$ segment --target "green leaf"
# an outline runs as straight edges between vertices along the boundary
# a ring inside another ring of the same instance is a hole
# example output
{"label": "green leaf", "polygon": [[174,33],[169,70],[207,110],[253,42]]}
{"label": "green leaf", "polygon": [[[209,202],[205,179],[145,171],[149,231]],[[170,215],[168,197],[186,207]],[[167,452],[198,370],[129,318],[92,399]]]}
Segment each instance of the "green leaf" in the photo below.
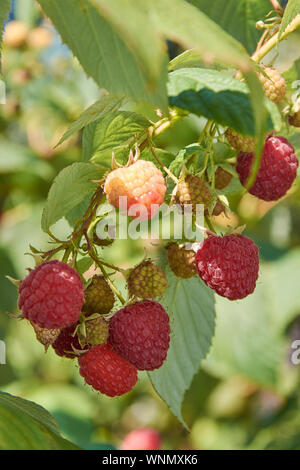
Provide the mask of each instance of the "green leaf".
{"label": "green leaf", "polygon": [[[187,110],[201,116],[214,120],[222,125],[231,127],[243,135],[255,136],[255,119],[252,107],[249,91],[245,84],[226,73],[210,69],[190,68],[182,68],[169,74],[168,92],[170,104]],[[268,131],[275,127],[269,115],[268,126]],[[261,108],[262,99],[260,102],[260,115],[263,116],[264,114]],[[262,118],[260,118],[259,126],[264,128]]]}
{"label": "green leaf", "polygon": [[283,344],[274,327],[271,316],[268,311],[268,298],[265,292],[265,286],[262,282],[257,284],[255,292],[246,298],[237,302],[233,302],[218,296],[216,300],[216,308],[218,319],[213,346],[207,359],[204,363],[204,368],[208,369],[210,373],[222,378],[229,377],[236,374],[241,374],[264,386],[276,386],[278,378],[279,365],[283,354]]}
{"label": "green leaf", "polygon": [[0,392],[0,449],[7,450],[79,450],[78,447],[61,437],[56,421],[44,408],[32,402],[26,400],[6,393]]}
{"label": "green leaf", "polygon": [[289,94],[293,94],[296,92],[300,93],[299,92],[300,67],[300,59],[298,59],[298,60],[294,62],[292,66],[289,69],[282,73],[282,75],[284,78],[286,82],[287,91]]}
{"label": "green leaf", "polygon": [[[205,64],[203,60],[203,56],[195,49],[188,49],[182,53],[177,56],[169,62],[168,70],[171,71],[176,70],[180,68],[194,67],[198,67],[205,68]],[[222,66],[221,64],[217,64],[213,67],[217,70],[226,70],[229,68],[226,66]]]}
{"label": "green leaf", "polygon": [[67,213],[64,216],[66,220],[67,220],[71,227],[74,227],[79,219],[83,216],[86,211],[87,210],[90,203],[90,194],[88,194],[81,202],[74,207]]}
{"label": "green leaf", "polygon": [[198,277],[185,280],[177,278],[169,271],[168,280],[169,286],[161,301],[170,316],[171,328],[171,341],[167,358],[162,367],[149,373],[150,379],[157,392],[180,422],[185,425],[181,412],[181,408],[185,393],[191,385],[194,375],[198,372],[201,362],[208,353],[214,333],[215,321],[214,294]]}
{"label": "green leaf", "polygon": [[83,160],[86,161],[92,159],[93,162],[101,162],[102,153],[108,152],[111,159],[113,149],[122,145],[126,146],[130,144],[134,138],[139,138],[146,128],[150,126],[150,122],[143,116],[133,112],[123,111],[116,111],[99,120],[85,128],[83,138]]}
{"label": "green leaf", "polygon": [[265,277],[265,287],[268,294],[268,308],[272,316],[272,323],[280,332],[284,331],[290,322],[299,315],[300,309],[300,299],[298,289],[298,277],[297,273],[299,269],[300,261],[300,249],[292,249],[289,253],[267,267]]}
{"label": "green leaf", "polygon": [[72,123],[71,127],[67,131],[60,140],[57,146],[61,144],[75,133],[78,132],[85,127],[98,120],[104,118],[108,114],[114,112],[120,108],[120,106],[124,103],[125,99],[124,97],[108,95],[106,95],[92,105],[84,111],[76,121]]}
{"label": "green leaf", "polygon": [[272,8],[269,0],[239,0],[238,2],[235,0],[219,0],[216,2],[209,2],[206,0],[190,0],[190,2],[223,28],[227,32],[243,44],[250,54],[255,51],[258,41],[262,33],[256,27],[256,22],[259,20],[264,20],[264,17],[269,13]]}
{"label": "green leaf", "polygon": [[279,41],[282,35],[286,30],[289,25],[293,22],[297,15],[300,15],[300,0],[289,0],[284,12],[284,14],[281,25],[278,37],[278,41]]}
{"label": "green leaf", "polygon": [[133,10],[134,4],[128,0],[120,2],[116,0],[109,2],[105,1],[83,0],[39,0],[40,4],[59,32],[63,40],[69,47],[78,59],[88,76],[92,77],[100,87],[116,94],[124,94],[138,101],[147,101],[166,110],[166,72],[167,58],[164,45],[151,30],[151,26],[140,10],[139,5]]}
{"label": "green leaf", "polygon": [[198,143],[193,143],[184,148],[180,150],[176,156],[176,157],[172,162],[169,168],[172,173],[176,175],[178,178],[183,163],[187,161],[187,159],[193,155],[202,151],[202,147],[197,144]]}
{"label": "green leaf", "polygon": [[[175,155],[168,151],[158,148],[154,148],[154,151],[159,160],[164,166],[168,168],[175,157]],[[157,165],[157,161],[150,150],[147,148],[145,148],[142,153],[141,155],[141,159],[151,161]],[[162,171],[163,171],[161,167],[159,167]]]}
{"label": "green leaf", "polygon": [[[11,0],[1,0],[0,9],[0,50],[2,46],[2,37],[4,26],[5,21],[8,19],[9,11],[10,13],[11,4]],[[0,51],[0,59],[1,57],[1,49]],[[0,73],[1,71],[1,65],[0,67]]]}
{"label": "green leaf", "polygon": [[195,48],[205,61],[214,62],[218,62],[224,64],[234,65],[238,67],[249,65],[249,58],[245,50],[241,44],[229,35],[213,21],[195,7],[182,0],[155,0],[150,2],[148,7],[150,11],[154,27],[166,37],[179,43],[186,48]]}
{"label": "green leaf", "polygon": [[41,225],[44,232],[48,232],[49,228],[84,200],[86,196],[93,193],[96,189],[96,185],[91,180],[97,180],[102,178],[106,170],[105,168],[95,164],[79,162],[81,163],[75,163],[63,169],[55,179],[50,189],[45,207],[43,212]]}
{"label": "green leaf", "polygon": [[93,259],[88,256],[84,256],[86,257],[83,257],[79,260],[76,263],[76,268],[77,272],[82,275],[91,267],[94,262]]}

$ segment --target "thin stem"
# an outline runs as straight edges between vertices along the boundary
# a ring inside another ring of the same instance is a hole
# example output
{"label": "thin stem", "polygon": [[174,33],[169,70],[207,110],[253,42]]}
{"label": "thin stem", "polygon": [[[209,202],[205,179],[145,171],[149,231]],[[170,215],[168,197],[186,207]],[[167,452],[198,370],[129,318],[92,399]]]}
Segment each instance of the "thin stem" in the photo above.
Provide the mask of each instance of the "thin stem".
{"label": "thin stem", "polygon": [[149,143],[149,147],[151,152],[158,163],[172,180],[176,183],[174,184],[178,184],[178,179],[171,173],[169,169],[162,164],[156,154],[150,142]]}
{"label": "thin stem", "polygon": [[258,50],[252,55],[252,60],[258,63],[264,58],[266,54],[272,50],[277,44],[278,40],[281,41],[285,39],[288,35],[297,29],[300,25],[300,15],[297,15],[294,19],[287,27],[285,31],[281,33],[280,39],[279,36],[279,31],[272,37]]}
{"label": "thin stem", "polygon": [[67,262],[70,254],[72,250],[71,247],[72,246],[68,246],[65,251],[62,261],[65,262]]}
{"label": "thin stem", "polygon": [[100,261],[102,265],[103,265],[113,270],[117,271],[121,273],[124,273],[126,270],[123,269],[115,266],[109,263],[105,262],[101,259]]}
{"label": "thin stem", "polygon": [[118,290],[110,279],[103,265],[99,265],[99,266],[101,270],[103,275],[113,291],[118,298],[121,302],[123,305],[127,302],[126,301],[122,295]]}
{"label": "thin stem", "polygon": [[213,123],[213,121],[212,120],[208,120],[206,124],[199,137],[198,142],[199,146],[202,143],[203,139],[210,129]]}
{"label": "thin stem", "polygon": [[270,0],[270,2],[272,5],[274,9],[275,10],[279,12],[282,12],[282,9],[278,1],[276,0]]}
{"label": "thin stem", "polygon": [[213,226],[210,221],[208,216],[207,215],[203,216],[205,217],[205,221],[210,231],[215,235],[216,235],[216,232]]}
{"label": "thin stem", "polygon": [[92,251],[92,249],[90,249],[89,252],[90,257],[93,259],[96,264],[100,269],[104,277],[109,284],[111,288],[117,297],[118,297],[122,304],[126,304],[124,303],[126,302],[122,295],[114,285],[112,281],[110,279],[103,265],[106,265],[106,263],[104,263],[98,259],[98,258]]}

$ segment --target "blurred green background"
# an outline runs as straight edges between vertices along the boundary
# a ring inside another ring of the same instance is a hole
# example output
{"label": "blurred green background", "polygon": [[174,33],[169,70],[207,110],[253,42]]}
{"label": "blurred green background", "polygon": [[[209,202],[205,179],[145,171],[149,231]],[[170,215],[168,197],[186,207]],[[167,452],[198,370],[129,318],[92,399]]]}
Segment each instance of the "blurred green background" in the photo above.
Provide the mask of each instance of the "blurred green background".
{"label": "blurred green background", "polygon": [[[262,263],[258,287],[255,294],[246,301],[232,303],[217,299],[217,330],[211,352],[186,395],[182,411],[190,430],[185,430],[155,393],[145,373],[140,373],[140,380],[132,393],[120,398],[110,399],[94,392],[84,384],[78,373],[76,361],[59,358],[50,350],[45,354],[43,348],[36,340],[33,330],[27,323],[10,319],[6,312],[16,312],[16,289],[5,278],[6,273],[15,278],[22,278],[34,260],[25,254],[30,244],[42,249],[47,247],[47,240],[40,229],[41,212],[52,180],[62,167],[80,159],[80,137],[73,138],[57,149],[53,148],[67,127],[88,106],[96,100],[100,93],[93,81],[87,78],[51,26],[41,16],[39,8],[32,0],[15,1],[11,19],[22,21],[32,31],[31,40],[19,47],[3,46],[3,72],[7,90],[7,103],[0,106],[0,338],[7,344],[7,365],[0,365],[0,390],[32,400],[42,405],[56,417],[63,435],[80,446],[95,449],[118,447],[126,434],[137,427],[150,426],[161,432],[164,449],[300,449],[300,366],[291,362],[291,343],[300,338],[300,190],[299,183],[289,196],[276,205],[260,201],[248,195],[241,200],[240,194],[231,197],[231,207],[235,212],[230,222],[222,217],[214,221],[222,226],[247,223],[247,233],[260,247]],[[175,152],[184,146],[196,141],[203,124],[200,119],[186,118],[160,137],[159,146]],[[107,259],[124,267],[131,266],[143,257],[144,249],[141,243],[119,241],[105,251]],[[299,51],[299,35],[293,35],[292,42],[281,47]],[[67,221],[57,224],[56,233],[62,236],[68,231]],[[291,138],[299,151],[300,134],[293,132]],[[276,64],[284,70],[288,69],[287,54],[283,54],[285,61]]]}

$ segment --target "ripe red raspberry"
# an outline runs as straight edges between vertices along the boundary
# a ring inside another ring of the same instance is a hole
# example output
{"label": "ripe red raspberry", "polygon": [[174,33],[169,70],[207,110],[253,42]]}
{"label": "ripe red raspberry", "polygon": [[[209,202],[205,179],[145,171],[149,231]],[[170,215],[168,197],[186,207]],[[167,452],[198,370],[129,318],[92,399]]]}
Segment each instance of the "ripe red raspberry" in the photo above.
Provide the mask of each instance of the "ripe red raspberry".
{"label": "ripe red raspberry", "polygon": [[90,320],[88,318],[85,322],[85,335],[82,339],[82,343],[87,343],[93,345],[98,345],[106,342],[108,338],[109,334],[109,322],[102,317],[99,316],[98,318],[94,318]]}
{"label": "ripe red raspberry", "polygon": [[230,145],[236,150],[241,151],[247,153],[256,151],[255,150],[256,144],[256,140],[253,138],[244,136],[239,134],[235,131],[232,129],[228,128],[225,133],[227,139]]}
{"label": "ripe red raspberry", "polygon": [[[283,197],[291,186],[297,175],[298,161],[294,149],[284,137],[270,137],[266,140],[261,160],[260,168],[253,186],[248,190],[251,194],[265,201],[274,201]],[[254,156],[253,154],[249,154],[239,153],[237,160],[237,171],[242,184],[246,185],[247,180],[250,173]]]}
{"label": "ripe red raspberry", "polygon": [[124,439],[121,446],[121,450],[161,450],[161,438],[159,433],[155,430],[151,428],[140,428],[142,429],[137,429],[129,433]]}
{"label": "ripe red raspberry", "polygon": [[88,349],[89,345],[87,345],[83,348],[80,343],[77,333],[75,335],[75,330],[77,327],[78,323],[77,323],[65,328],[61,330],[60,334],[52,345],[53,348],[58,356],[64,357],[68,358],[73,359],[77,357],[76,352],[73,350],[82,351]]}
{"label": "ripe red raspberry", "polygon": [[259,265],[258,248],[249,237],[241,235],[227,235],[223,236],[210,236],[203,241],[196,255],[196,264],[199,275],[206,284],[220,295],[231,300],[242,299],[254,291],[258,274]]}
{"label": "ripe red raspberry", "polygon": [[167,281],[166,276],[159,266],[157,266],[149,260],[143,262],[132,270],[129,276],[128,281],[128,288],[130,294],[143,299],[153,299],[157,297],[162,296],[167,287]]}
{"label": "ripe red raspberry", "polygon": [[160,367],[166,358],[169,346],[170,336],[169,316],[164,309],[158,302],[146,300],[125,307],[118,311],[112,318],[110,324],[110,332],[109,341],[115,351],[131,363],[139,370],[153,370]]}
{"label": "ripe red raspberry", "polygon": [[43,263],[31,271],[28,276],[24,279],[19,287],[19,299],[18,304],[24,316],[31,322],[33,322],[43,328],[52,329],[65,327],[77,321],[80,315],[84,295],[83,284],[78,273],[67,264],[56,260],[52,260]]}
{"label": "ripe red raspberry", "polygon": [[49,347],[49,346],[53,344],[59,335],[61,330],[59,329],[51,329],[42,328],[38,325],[34,323],[31,323],[32,326],[35,332],[37,340],[43,345],[44,345],[46,352]]}
{"label": "ripe red raspberry", "polygon": [[273,102],[278,103],[283,100],[286,94],[286,84],[285,80],[276,69],[268,67],[263,67],[264,71],[268,77],[268,78],[261,73],[259,75],[259,79],[263,87],[265,95]]}
{"label": "ripe red raspberry", "polygon": [[195,262],[195,252],[192,250],[187,250],[184,246],[180,247],[177,243],[170,243],[167,247],[167,254],[169,265],[171,269],[177,277],[184,278],[186,279],[192,277],[197,274]]}
{"label": "ripe red raspberry", "polygon": [[87,383],[100,392],[111,397],[122,395],[129,392],[133,388],[137,381],[137,371],[135,367],[116,353],[110,344],[100,344],[102,345],[95,346],[88,352],[79,358],[80,373]]}
{"label": "ripe red raspberry", "polygon": [[107,176],[104,188],[109,203],[118,209],[120,206],[120,196],[127,197],[127,204],[123,207],[128,211],[135,204],[141,205],[135,214],[129,214],[135,217],[146,218],[150,218],[155,214],[156,210],[151,210],[152,204],[162,205],[166,191],[166,185],[161,171],[150,161],[139,160],[128,167],[120,168],[113,171]]}
{"label": "ripe red raspberry", "polygon": [[232,174],[228,172],[221,167],[218,167],[215,173],[215,187],[217,190],[221,190],[227,187],[230,183],[232,179]]}
{"label": "ripe red raspberry", "polygon": [[88,314],[98,313],[102,315],[108,314],[113,307],[115,300],[114,294],[108,283],[103,276],[99,275],[94,275],[91,282],[85,290],[84,295],[85,300],[83,306],[83,311]]}

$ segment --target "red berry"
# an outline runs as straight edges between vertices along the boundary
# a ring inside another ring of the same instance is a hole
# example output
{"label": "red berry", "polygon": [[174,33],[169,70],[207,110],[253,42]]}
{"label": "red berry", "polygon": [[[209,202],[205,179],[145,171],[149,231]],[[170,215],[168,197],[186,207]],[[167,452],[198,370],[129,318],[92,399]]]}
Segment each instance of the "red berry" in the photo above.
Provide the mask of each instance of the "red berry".
{"label": "red berry", "polygon": [[78,323],[77,323],[63,329],[62,329],[58,337],[52,345],[53,348],[58,356],[74,359],[76,356],[76,352],[73,350],[82,351],[88,348],[87,346],[83,349],[79,341],[77,333],[74,335],[76,327],[77,327]]}
{"label": "red berry", "polygon": [[161,450],[161,438],[158,432],[151,428],[140,428],[142,429],[137,429],[129,433],[125,438],[122,443],[121,448],[123,450]]}
{"label": "red berry", "polygon": [[43,263],[32,270],[29,274],[22,282],[19,288],[19,300],[18,304],[24,316],[31,322],[35,323],[41,327],[49,329],[62,328],[70,325],[78,320],[82,307],[84,295],[83,284],[78,273],[67,264],[56,260],[51,260]]}
{"label": "red berry", "polygon": [[[253,195],[265,201],[272,201],[277,200],[284,196],[291,186],[297,175],[298,161],[293,146],[283,137],[269,137],[265,143],[259,170],[254,183],[248,191]],[[248,154],[240,153],[237,160],[237,171],[242,184],[246,185],[247,180],[250,173],[254,156],[252,153]]]}
{"label": "red berry", "polygon": [[117,352],[131,363],[139,370],[153,370],[160,367],[166,358],[169,346],[170,338],[169,316],[164,309],[158,302],[146,300],[125,307],[118,311],[112,318],[110,324],[110,332],[109,341]]}
{"label": "red berry", "polygon": [[118,209],[120,206],[120,197],[127,197],[127,203],[124,207],[127,211],[135,204],[141,205],[141,209],[134,214],[129,214],[135,217],[143,218],[143,207],[145,211],[145,218],[151,218],[156,211],[151,212],[151,207],[153,204],[160,205],[163,203],[166,190],[165,182],[161,171],[150,161],[139,160],[128,167],[120,168],[113,171],[107,176],[104,189],[109,203]]}
{"label": "red berry", "polygon": [[122,395],[129,392],[133,388],[137,381],[137,371],[135,367],[116,353],[110,344],[102,344],[92,348],[89,352],[80,357],[78,360],[80,368],[80,373],[87,383],[100,392],[111,397]]}
{"label": "red berry", "polygon": [[223,236],[210,236],[203,241],[196,255],[196,265],[199,275],[206,284],[220,295],[231,300],[242,299],[254,291],[258,275],[259,265],[258,248],[249,237],[241,235],[227,235]]}

